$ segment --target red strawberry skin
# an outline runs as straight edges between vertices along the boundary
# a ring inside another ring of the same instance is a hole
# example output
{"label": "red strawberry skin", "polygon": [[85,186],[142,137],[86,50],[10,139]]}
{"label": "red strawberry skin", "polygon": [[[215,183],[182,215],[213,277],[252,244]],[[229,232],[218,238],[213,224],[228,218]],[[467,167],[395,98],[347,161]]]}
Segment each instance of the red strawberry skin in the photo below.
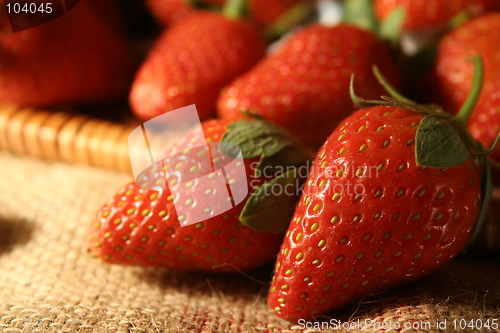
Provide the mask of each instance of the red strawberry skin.
{"label": "red strawberry skin", "polygon": [[439,103],[447,110],[456,113],[464,102],[472,86],[473,66],[470,60],[477,53],[482,57],[484,64],[484,86],[482,96],[492,90],[491,85],[500,82],[500,38],[500,13],[489,13],[465,23],[443,37],[438,46],[437,58],[429,78],[430,86],[429,93],[435,102]]}
{"label": "red strawberry skin", "polygon": [[137,116],[142,119],[147,120],[165,112],[195,103],[201,119],[211,118],[215,113],[217,96],[222,88],[236,77],[251,68],[265,54],[265,44],[255,29],[249,23],[239,20],[231,20],[218,13],[208,12],[196,12],[189,16],[181,25],[177,25],[167,31],[161,36],[141,67],[137,74],[130,93],[130,105]]}
{"label": "red strawberry skin", "polygon": [[[500,89],[493,86],[492,90],[483,96],[478,103],[468,122],[467,127],[474,139],[482,143],[483,147],[487,149],[493,146],[494,142],[500,131]],[[496,149],[488,156],[496,162],[500,162],[500,149]],[[496,86],[500,86],[500,81]]]}
{"label": "red strawberry skin", "polygon": [[[480,99],[467,123],[467,127],[473,138],[481,143],[484,149],[490,149],[494,144],[496,138],[500,132],[500,81],[490,86],[490,91],[485,91]],[[500,170],[494,166],[491,170],[493,184],[498,187],[500,184]],[[488,157],[496,163],[500,163],[500,147],[497,147]]]}
{"label": "red strawberry skin", "polygon": [[258,267],[272,260],[278,250],[282,236],[254,231],[240,223],[238,219],[243,203],[222,215],[196,224],[180,227],[176,212],[168,191],[159,192],[141,188],[134,183],[129,183],[99,212],[89,247],[92,253],[107,262],[119,264],[164,267],[186,271],[210,271],[231,272]]}
{"label": "red strawberry skin", "polygon": [[397,71],[384,44],[371,33],[358,28],[342,24],[335,27],[313,25],[298,33],[289,40],[275,53],[264,59],[250,71],[227,86],[219,98],[218,109],[220,117],[233,120],[243,117],[240,110],[245,109],[258,114],[283,127],[302,140],[316,146],[320,145],[340,121],[350,114],[354,109],[349,93],[349,83],[352,72],[356,75],[356,90],[368,98],[378,98],[385,93],[372,74],[372,66],[376,64],[389,80],[397,85],[399,79]]}
{"label": "red strawberry skin", "polygon": [[42,25],[15,33],[4,33],[0,35],[0,101],[33,106],[42,106],[67,103],[73,103],[116,98],[126,94],[132,77],[133,63],[124,40],[115,27],[111,26],[100,16],[99,5],[91,0],[82,0],[76,7],[61,17]]}
{"label": "red strawberry skin", "polygon": [[[358,111],[348,118],[332,134],[319,151],[278,257],[268,302],[277,315],[288,320],[309,319],[327,311],[337,309],[364,296],[426,275],[455,257],[464,247],[478,218],[481,204],[481,172],[471,159],[459,165],[445,169],[415,166],[415,133],[423,116],[397,107],[380,106]],[[358,173],[359,167],[365,172]]]}
{"label": "red strawberry skin", "polygon": [[250,0],[250,14],[251,18],[258,26],[263,27],[269,26],[293,8],[301,3],[314,2],[310,0]]}
{"label": "red strawberry skin", "polygon": [[472,14],[479,14],[488,10],[492,10],[500,8],[499,3],[495,0],[451,0],[447,1],[437,0],[375,0],[374,5],[374,9],[377,16],[380,20],[384,19],[394,10],[399,7],[405,8],[406,16],[403,29],[415,31],[424,30],[436,29],[444,26],[456,15],[462,12],[466,11]]}
{"label": "red strawberry skin", "polygon": [[[262,27],[270,25],[283,15],[294,6],[302,2],[308,2],[303,0],[249,0],[249,6],[250,18],[257,26]],[[196,10],[189,5],[186,0],[148,0],[147,3],[156,19],[164,25],[173,25],[182,21],[190,14]],[[225,0],[208,0],[204,3],[222,7],[225,3]]]}
{"label": "red strawberry skin", "polygon": [[[283,235],[255,231],[240,223],[239,216],[246,200],[221,215],[210,218],[202,222],[181,227],[169,189],[159,192],[154,190],[141,188],[135,183],[130,183],[122,189],[98,212],[95,225],[91,233],[89,248],[91,253],[107,262],[120,264],[165,267],[187,271],[210,271],[233,272],[255,268],[271,261],[278,251]],[[212,120],[201,123],[204,131],[207,141],[220,141],[229,122],[218,120]],[[171,151],[182,151],[196,146],[200,141],[196,135],[191,134],[182,137]],[[203,186],[196,184],[190,189],[186,190],[186,195],[197,198],[209,195]],[[253,175],[251,165],[259,159],[244,159],[247,175]],[[257,186],[263,183],[261,179],[253,179],[248,181],[250,191],[250,185]],[[203,201],[189,203],[193,205],[204,205]],[[185,168],[189,169],[192,165],[186,163]]]}

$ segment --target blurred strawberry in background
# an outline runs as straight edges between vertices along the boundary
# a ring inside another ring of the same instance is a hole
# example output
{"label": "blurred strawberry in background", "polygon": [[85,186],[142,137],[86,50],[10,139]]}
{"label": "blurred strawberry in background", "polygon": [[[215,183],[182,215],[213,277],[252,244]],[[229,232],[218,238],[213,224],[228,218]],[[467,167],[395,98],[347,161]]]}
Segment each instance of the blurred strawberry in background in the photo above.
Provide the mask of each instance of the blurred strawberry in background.
{"label": "blurred strawberry in background", "polygon": [[309,3],[314,4],[316,0],[251,0],[249,10],[251,18],[257,25],[263,28],[271,26],[278,20],[285,15],[295,7],[300,4]]}
{"label": "blurred strawberry in background", "polygon": [[471,60],[476,53],[482,56],[485,68],[485,78],[482,96],[487,95],[491,85],[500,82],[500,41],[500,13],[490,13],[471,20],[444,35],[437,45],[437,56],[431,71],[429,81],[433,87],[427,91],[432,95],[433,102],[436,102],[452,113],[456,113],[464,102],[472,86],[473,66]]}
{"label": "blurred strawberry in background", "polygon": [[377,98],[386,93],[372,73],[372,66],[377,65],[393,84],[399,85],[400,79],[396,65],[389,53],[388,47],[371,32],[346,24],[330,27],[314,24],[297,33],[283,43],[281,48],[257,64],[253,69],[230,84],[223,90],[218,101],[219,116],[226,119],[236,120],[245,116],[239,110],[248,110],[278,124],[300,139],[314,146],[319,146],[340,121],[349,115],[355,109],[349,93],[349,83],[351,74],[355,74],[357,79],[356,89],[369,98]]}
{"label": "blurred strawberry in background", "polygon": [[120,98],[128,89],[133,70],[133,62],[116,18],[118,11],[111,2],[104,5],[97,0],[80,0],[76,7],[64,15],[42,25],[15,33],[0,33],[0,97],[0,102],[8,102],[21,105],[42,106],[87,102]]}
{"label": "blurred strawberry in background", "polygon": [[[478,141],[487,149],[494,146],[495,139],[496,139],[500,132],[500,81],[495,82],[497,83],[492,84],[484,91],[467,124],[467,127],[473,138]],[[498,166],[500,163],[500,149],[499,145],[488,157],[498,165],[492,168],[492,179],[493,183],[496,187],[500,186],[500,169]]]}
{"label": "blurred strawberry in background", "polygon": [[443,27],[458,14],[463,13],[470,15],[477,15],[489,10],[500,9],[500,2],[496,0],[402,0],[375,0],[374,5],[375,12],[378,18],[382,20],[388,17],[392,11],[399,7],[406,9],[406,15],[403,30],[417,31],[435,29]]}
{"label": "blurred strawberry in background", "polygon": [[[167,26],[173,25],[181,21],[186,18],[189,14],[197,10],[194,5],[195,5],[194,1],[182,0],[147,0],[146,2],[150,10],[153,15],[157,20],[160,24]],[[220,7],[224,4],[225,0],[207,0],[202,3],[206,6]]]}
{"label": "blurred strawberry in background", "polygon": [[[189,14],[196,10],[192,4],[196,4],[217,7],[222,7],[226,0],[203,0],[199,1],[193,0],[146,0],[153,14],[162,25],[172,25],[181,21]],[[248,8],[250,19],[260,27],[265,27],[270,25],[295,6],[301,3],[315,2],[311,0],[251,0]]]}
{"label": "blurred strawberry in background", "polygon": [[266,43],[255,28],[242,17],[247,1],[237,0],[230,0],[220,13],[211,11],[199,11],[191,13],[183,22],[168,29],[160,37],[137,73],[130,94],[130,103],[134,112],[139,118],[146,120],[168,111],[183,107],[195,103],[201,120],[213,117],[216,112],[216,101],[221,89],[235,78],[247,71],[265,54]]}
{"label": "blurred strawberry in background", "polygon": [[[429,74],[425,77],[430,83],[427,92],[427,99],[444,106],[446,110],[453,114],[458,112],[472,86],[473,68],[471,60],[475,54],[480,54],[484,62],[485,71],[484,76],[484,86],[477,104],[467,124],[469,130],[474,138],[482,143],[485,149],[492,147],[500,129],[500,34],[500,12],[491,12],[466,22],[455,29],[445,34],[438,44],[436,60]],[[495,185],[500,186],[500,169],[494,168],[492,173]],[[500,147],[498,147],[489,157],[496,162],[500,162]]]}

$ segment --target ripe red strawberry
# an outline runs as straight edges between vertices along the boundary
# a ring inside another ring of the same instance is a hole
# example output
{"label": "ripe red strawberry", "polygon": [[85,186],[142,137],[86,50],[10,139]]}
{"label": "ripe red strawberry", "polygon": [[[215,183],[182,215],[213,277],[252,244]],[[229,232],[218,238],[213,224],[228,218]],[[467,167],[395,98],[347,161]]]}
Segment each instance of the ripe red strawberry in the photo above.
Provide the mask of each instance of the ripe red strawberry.
{"label": "ripe red strawberry", "polygon": [[149,119],[168,111],[183,107],[195,103],[202,121],[215,115],[216,101],[221,89],[232,80],[252,67],[265,54],[265,44],[259,34],[249,23],[239,19],[228,18],[219,13],[211,12],[196,12],[189,16],[181,25],[177,25],[165,32],[159,39],[153,48],[137,74],[130,93],[130,103],[136,115],[142,119]]}
{"label": "ripe red strawberry", "polygon": [[[309,319],[327,311],[336,309],[363,296],[418,278],[434,270],[455,257],[464,248],[479,217],[483,198],[481,187],[481,168],[471,156],[458,165],[445,168],[425,167],[416,163],[416,146],[422,149],[434,148],[438,142],[435,136],[425,138],[426,132],[437,134],[450,126],[448,116],[430,116],[409,109],[393,106],[377,106],[357,111],[346,119],[332,134],[319,151],[278,257],[269,298],[269,305],[281,317],[288,320]],[[429,126],[428,118],[438,119],[441,123],[435,128]],[[439,154],[453,150],[452,145],[441,145]],[[417,130],[425,121],[427,126],[421,136],[417,136]],[[431,157],[420,150],[425,158]]]}
{"label": "ripe red strawberry", "polygon": [[314,145],[320,145],[339,122],[351,113],[354,109],[348,90],[350,74],[355,73],[358,78],[357,89],[369,98],[379,98],[384,92],[372,74],[372,67],[375,63],[392,82],[398,82],[398,73],[385,45],[370,32],[351,26],[342,24],[334,27],[316,25],[310,26],[289,39],[278,51],[263,60],[251,70],[226,87],[218,101],[219,115],[227,119],[240,119],[243,115],[238,111],[248,109],[282,126],[301,139]]}
{"label": "ripe red strawberry", "polygon": [[[265,121],[256,120],[233,123],[221,120],[212,120],[202,123],[207,142],[222,141],[233,142],[231,138],[235,139],[242,150],[248,183],[239,185],[239,190],[247,186],[250,196],[221,215],[210,217],[213,210],[227,201],[210,202],[210,197],[217,194],[218,190],[211,187],[210,183],[199,181],[199,176],[213,174],[210,165],[200,163],[199,150],[186,151],[199,143],[204,134],[196,131],[184,135],[170,152],[184,151],[178,160],[170,160],[163,164],[164,170],[175,166],[176,172],[168,176],[168,185],[172,187],[178,179],[178,175],[195,175],[191,181],[179,181],[180,185],[175,193],[167,189],[160,191],[140,187],[134,183],[128,184],[99,211],[90,241],[90,251],[108,263],[165,267],[182,270],[225,271],[247,270],[265,264],[274,258],[282,239],[282,234],[256,231],[243,224],[255,220],[254,214],[263,221],[279,219],[284,223],[289,222],[297,197],[291,201],[279,201],[276,197],[270,196],[257,203],[252,203],[252,198],[258,197],[255,191],[274,176],[268,173],[255,174],[257,161],[263,165],[275,165],[290,166],[302,164],[307,155],[295,155],[301,148],[288,139],[282,130]],[[174,202],[194,208],[186,210],[188,215],[198,206],[208,208],[206,220],[185,226],[180,225],[185,219]],[[280,148],[273,151],[263,146],[262,142],[267,142],[267,147]],[[227,177],[231,179],[231,172],[225,167]],[[232,199],[237,203],[234,190]],[[213,158],[213,164],[219,163]],[[252,136],[258,132],[262,135]]]}
{"label": "ripe red strawberry", "polygon": [[223,215],[192,225],[181,227],[173,204],[169,199],[170,195],[169,191],[158,192],[154,190],[144,189],[131,182],[122,189],[99,213],[90,247],[91,251],[106,262],[119,264],[166,267],[181,270],[226,271],[246,270],[260,266],[270,261],[276,254],[282,239],[281,235],[254,231],[240,223],[238,219],[242,205]]}
{"label": "ripe red strawberry", "polygon": [[474,58],[474,87],[456,119],[434,106],[420,106],[400,95],[375,71],[392,98],[385,98],[380,102],[368,102],[354,95],[351,88],[351,94],[356,104],[381,105],[360,110],[349,117],[332,133],[318,153],[300,201],[288,230],[277,261],[268,302],[278,315],[288,320],[309,319],[327,311],[337,309],[364,296],[416,279],[438,268],[458,255],[469,240],[476,223],[481,223],[485,215],[491,194],[488,160],[482,147],[468,135],[464,125],[476,104],[482,85],[483,63],[477,54]]}
{"label": "ripe red strawberry", "polygon": [[405,9],[406,13],[405,21],[403,27],[404,30],[412,30],[414,31],[436,29],[444,26],[456,15],[465,11],[472,15],[479,14],[488,10],[492,10],[500,8],[497,0],[451,0],[447,1],[437,0],[375,0],[374,5],[374,9],[377,16],[380,20],[384,19],[395,9],[401,7]]}
{"label": "ripe red strawberry", "polygon": [[9,102],[23,105],[40,106],[67,103],[73,103],[116,98],[126,93],[132,74],[132,61],[123,38],[115,27],[111,26],[101,15],[99,4],[92,0],[81,0],[76,7],[64,15],[45,24],[15,33],[4,33],[0,35],[0,102]]}
{"label": "ripe red strawberry", "polygon": [[483,57],[485,72],[483,95],[492,90],[491,85],[500,82],[500,41],[500,36],[497,32],[500,28],[500,13],[489,13],[465,23],[444,36],[438,46],[438,51],[436,61],[429,79],[430,85],[429,92],[433,99],[448,110],[455,114],[463,103],[471,87],[471,80],[473,73],[473,67],[470,59],[477,53]]}
{"label": "ripe red strawberry", "polygon": [[[300,3],[309,2],[305,0],[249,0],[249,11],[251,20],[261,27],[265,27],[270,25],[295,6]],[[185,0],[148,0],[147,2],[154,16],[164,25],[173,25],[185,19],[190,14],[196,10]],[[224,0],[207,0],[203,2],[209,5],[223,6],[225,2]]]}

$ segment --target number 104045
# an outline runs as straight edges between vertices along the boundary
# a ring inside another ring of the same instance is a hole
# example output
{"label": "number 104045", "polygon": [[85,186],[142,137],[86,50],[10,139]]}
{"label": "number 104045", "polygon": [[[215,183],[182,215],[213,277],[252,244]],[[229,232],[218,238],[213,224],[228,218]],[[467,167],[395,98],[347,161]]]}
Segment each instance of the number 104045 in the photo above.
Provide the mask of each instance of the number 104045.
{"label": "number 104045", "polygon": [[8,14],[41,14],[45,13],[47,14],[51,14],[53,10],[51,2],[47,2],[37,3],[33,2],[31,3],[23,2],[25,3],[13,2],[7,2],[5,5]]}

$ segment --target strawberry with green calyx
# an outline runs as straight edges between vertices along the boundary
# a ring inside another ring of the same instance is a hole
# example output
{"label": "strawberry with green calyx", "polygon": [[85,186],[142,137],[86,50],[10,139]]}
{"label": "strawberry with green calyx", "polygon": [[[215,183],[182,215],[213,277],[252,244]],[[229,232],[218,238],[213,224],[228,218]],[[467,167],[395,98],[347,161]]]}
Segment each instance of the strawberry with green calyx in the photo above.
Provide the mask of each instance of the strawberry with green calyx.
{"label": "strawberry with green calyx", "polygon": [[[255,179],[266,177],[269,181],[263,184],[252,192],[239,217],[242,223],[256,230],[274,233],[284,233],[287,228],[301,189],[308,172],[306,161],[310,160],[312,156],[311,152],[297,140],[293,138],[283,129],[264,120],[242,120],[227,126],[229,131],[222,137],[222,142],[228,142],[240,147],[245,158],[255,158],[260,156],[260,160],[256,165],[253,175]],[[269,175],[275,175],[270,180]]]}
{"label": "strawberry with green calyx", "polygon": [[[500,13],[489,13],[473,19],[461,25],[444,35],[436,49],[436,58],[429,75],[422,78],[426,82],[430,82],[424,94],[427,98],[445,106],[446,110],[453,114],[457,112],[464,100],[464,96],[470,89],[470,80],[473,74],[472,64],[469,60],[475,53],[480,54],[484,61],[485,73],[484,86],[478,102],[472,114],[467,123],[468,128],[473,137],[487,147],[492,146],[500,127],[500,119],[498,91],[500,86],[500,50],[497,46],[500,42],[500,38],[497,32],[500,28]],[[490,159],[496,162],[500,162],[500,149],[489,155]],[[496,167],[493,171],[494,185],[500,185],[500,176]]]}
{"label": "strawberry with green calyx", "polygon": [[[274,26],[278,21],[282,21],[292,11],[301,10],[300,17],[303,17],[311,12],[313,6],[309,0],[250,0],[248,8],[249,18],[259,29],[265,31]],[[222,0],[148,0],[147,3],[156,19],[164,25],[174,25],[181,22],[198,9],[209,9],[216,10],[224,5],[226,1]]]}
{"label": "strawberry with green calyx", "polygon": [[130,92],[130,103],[134,112],[139,118],[147,120],[171,110],[177,109],[195,103],[201,120],[213,117],[216,107],[216,101],[221,89],[235,78],[250,69],[265,53],[266,46],[259,33],[250,23],[242,19],[246,5],[246,0],[229,0],[220,13],[209,11],[202,11],[191,14],[181,25],[177,25],[166,31],[159,39],[138,71]]}
{"label": "strawberry with green calyx", "polygon": [[500,6],[496,0],[452,0],[448,1],[436,0],[374,0],[374,10],[378,19],[383,20],[387,18],[395,9],[401,8],[405,10],[407,14],[404,23],[403,29],[406,31],[423,31],[441,28],[445,26],[455,17],[461,13],[466,13],[469,15],[475,15],[480,14],[488,10],[500,9]]}
{"label": "strawberry with green calyx", "polygon": [[[289,172],[275,174],[267,170],[271,167],[291,170],[306,164],[311,154],[301,148],[301,144],[292,139],[280,128],[264,120],[253,119],[234,123],[223,120],[211,120],[202,123],[203,132],[192,131],[185,135],[171,148],[170,152],[184,152],[177,161],[175,154],[155,166],[162,166],[163,170],[175,169],[175,173],[166,172],[168,186],[175,186],[176,181],[180,184],[174,193],[168,188],[158,191],[138,186],[149,187],[156,180],[138,178],[138,184],[130,183],[123,188],[105,205],[98,212],[90,238],[89,249],[91,253],[109,263],[164,267],[180,270],[189,270],[235,272],[255,268],[271,261],[276,254],[283,236],[278,230],[272,230],[261,225],[259,229],[265,229],[270,232],[257,231],[242,224],[242,211],[255,211],[249,199],[268,181],[289,177]],[[212,175],[218,170],[226,170],[229,186],[234,185],[230,172],[216,155],[211,151],[212,162],[207,166],[196,145],[205,136],[208,142],[217,142],[239,144],[247,177],[247,183],[235,186],[247,186],[249,195],[221,215],[212,215],[212,211],[228,199],[236,203],[235,198],[209,198],[219,194],[211,186],[210,175],[203,182],[198,180],[201,174]],[[252,201],[268,209],[260,213],[269,224],[276,223],[282,225],[289,222],[298,196],[294,195],[295,201],[282,202],[270,192],[265,199],[262,195]],[[194,211],[198,205],[204,207],[208,219],[181,227],[184,220],[179,213],[179,205],[189,205]],[[245,224],[252,224],[251,214],[244,214]],[[178,179],[192,174],[196,177],[188,181]],[[295,180],[286,180],[287,185]],[[267,204],[270,199],[275,205]],[[239,134],[233,136],[233,130]]]}
{"label": "strawberry with green calyx", "polygon": [[[492,188],[491,170],[490,166],[491,161],[488,157],[495,156],[500,138],[500,132],[499,128],[494,134],[488,133],[494,138],[485,142],[477,139],[478,133],[471,132],[471,124],[477,122],[475,111],[481,102],[481,97],[483,93],[484,79],[484,64],[480,55],[475,54],[473,59],[474,75],[472,79],[472,86],[466,99],[455,117],[450,117],[438,105],[425,105],[424,114],[429,112],[438,114],[438,118],[444,117],[444,121],[437,121],[432,117],[426,117],[422,122],[417,133],[421,138],[420,143],[423,151],[436,150],[432,153],[427,155],[416,155],[417,164],[435,167],[445,167],[450,164],[458,164],[471,154],[480,159],[483,166],[482,188],[484,189],[484,198],[481,214],[471,239],[471,242],[481,228],[490,199]],[[392,98],[402,102],[418,111],[420,107],[413,101],[408,99],[395,90],[385,79],[375,66],[374,74]],[[426,133],[430,128],[439,133],[437,138],[429,137]],[[354,93],[351,85],[351,94],[356,103],[364,103]],[[445,160],[431,158],[436,156],[445,156]],[[455,142],[465,142],[456,146]],[[490,147],[486,152],[482,147]],[[455,148],[450,151],[450,147]],[[436,145],[437,141],[441,144]]]}
{"label": "strawberry with green calyx", "polygon": [[[319,151],[277,259],[268,302],[277,315],[287,320],[310,319],[318,315],[341,307],[366,295],[414,280],[435,270],[457,256],[467,244],[478,221],[482,219],[491,193],[487,161],[482,150],[465,131],[465,125],[439,109],[390,98],[379,101],[366,101],[356,97],[357,101],[376,106],[359,110],[342,122]],[[476,66],[481,73],[481,60],[476,58]],[[481,76],[478,72],[475,85],[481,85]],[[463,118],[471,111],[463,109]],[[471,94],[471,104],[478,97]]]}
{"label": "strawberry with green calyx", "polygon": [[370,32],[345,24],[329,27],[316,24],[308,27],[288,39],[281,48],[264,59],[248,72],[227,86],[220,95],[218,102],[218,112],[222,118],[234,120],[243,118],[240,109],[248,109],[283,127],[303,141],[316,146],[320,145],[336,125],[354,110],[348,89],[350,73],[355,73],[360,79],[356,85],[363,94],[372,98],[378,98],[384,91],[377,82],[371,70],[372,65],[377,64],[383,73],[396,85],[399,81],[399,75],[395,65],[390,56],[386,45]]}
{"label": "strawberry with green calyx", "polygon": [[314,1],[306,0],[251,0],[249,10],[251,19],[260,27],[265,31],[271,31],[271,37],[275,37],[283,35],[289,30],[292,25],[300,22],[314,11]]}
{"label": "strawberry with green calyx", "polygon": [[402,27],[407,14],[405,8],[396,8],[381,20],[378,20],[373,9],[373,0],[345,0],[344,5],[343,16],[342,21],[370,31],[377,35],[383,40],[390,42],[395,49],[398,45],[401,38]]}

